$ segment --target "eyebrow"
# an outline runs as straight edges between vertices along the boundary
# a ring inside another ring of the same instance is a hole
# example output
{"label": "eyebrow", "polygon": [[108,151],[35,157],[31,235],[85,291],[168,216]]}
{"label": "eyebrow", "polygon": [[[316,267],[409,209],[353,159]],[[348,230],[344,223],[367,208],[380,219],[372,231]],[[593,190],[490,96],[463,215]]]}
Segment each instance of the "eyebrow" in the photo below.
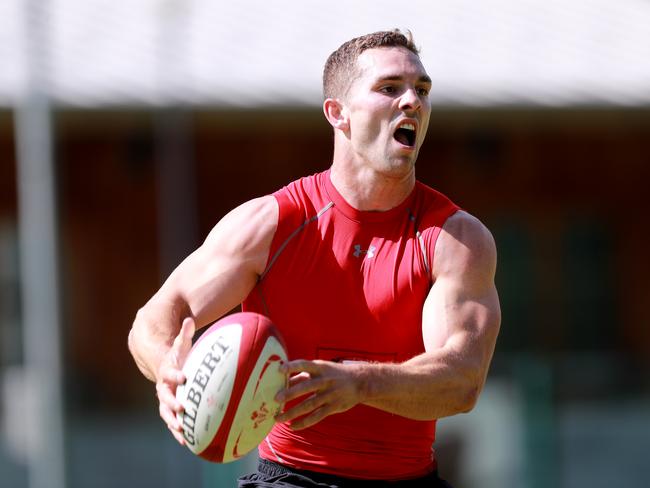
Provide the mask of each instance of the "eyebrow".
{"label": "eyebrow", "polygon": [[[404,79],[404,75],[385,75],[387,76],[382,76],[378,78],[378,81],[400,81]],[[431,84],[432,83],[432,79],[427,75],[421,75],[417,80],[418,83],[427,83]]]}

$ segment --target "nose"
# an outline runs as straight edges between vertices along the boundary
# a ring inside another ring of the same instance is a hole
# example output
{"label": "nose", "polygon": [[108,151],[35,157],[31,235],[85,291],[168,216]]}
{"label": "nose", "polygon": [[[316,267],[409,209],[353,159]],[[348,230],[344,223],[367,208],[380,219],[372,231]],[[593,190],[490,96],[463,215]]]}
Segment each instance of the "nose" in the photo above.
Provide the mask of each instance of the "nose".
{"label": "nose", "polygon": [[414,87],[411,87],[406,89],[400,98],[399,103],[399,108],[403,111],[416,110],[420,108],[422,103]]}

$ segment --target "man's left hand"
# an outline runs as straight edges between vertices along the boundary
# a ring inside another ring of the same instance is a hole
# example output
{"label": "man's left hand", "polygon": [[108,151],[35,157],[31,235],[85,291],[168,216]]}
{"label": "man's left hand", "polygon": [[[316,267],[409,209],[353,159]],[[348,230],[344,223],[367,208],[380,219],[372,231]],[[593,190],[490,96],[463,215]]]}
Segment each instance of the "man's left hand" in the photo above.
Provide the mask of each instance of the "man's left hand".
{"label": "man's left hand", "polygon": [[294,430],[299,430],[312,426],[331,414],[343,412],[362,402],[367,388],[367,370],[370,365],[366,363],[352,363],[346,364],[320,360],[294,360],[284,364],[281,368],[290,378],[288,387],[277,394],[276,399],[281,402],[288,402],[300,398],[304,398],[276,417],[277,422],[290,422],[290,427]]}

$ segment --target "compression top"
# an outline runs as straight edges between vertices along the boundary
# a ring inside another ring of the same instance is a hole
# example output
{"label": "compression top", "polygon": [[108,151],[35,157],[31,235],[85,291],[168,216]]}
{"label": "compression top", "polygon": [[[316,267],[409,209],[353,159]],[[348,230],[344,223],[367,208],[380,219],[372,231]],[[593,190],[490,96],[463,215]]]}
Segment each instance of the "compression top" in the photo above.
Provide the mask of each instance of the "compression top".
{"label": "compression top", "polygon": [[[360,211],[349,205],[335,189],[327,171],[295,181],[274,194],[279,206],[279,222],[271,247],[267,267],[255,288],[243,303],[243,310],[257,312],[267,316],[276,324],[285,339],[290,359],[320,359],[336,361],[402,362],[424,352],[421,326],[423,305],[431,284],[431,270],[436,240],[446,219],[458,209],[447,197],[419,182],[400,206],[384,212]],[[435,456],[432,446],[435,436],[435,421],[417,421],[360,404],[345,412],[329,416],[310,428],[293,432],[286,424],[278,423],[259,447],[260,457],[295,468],[365,479],[405,479],[425,475],[435,468]]]}

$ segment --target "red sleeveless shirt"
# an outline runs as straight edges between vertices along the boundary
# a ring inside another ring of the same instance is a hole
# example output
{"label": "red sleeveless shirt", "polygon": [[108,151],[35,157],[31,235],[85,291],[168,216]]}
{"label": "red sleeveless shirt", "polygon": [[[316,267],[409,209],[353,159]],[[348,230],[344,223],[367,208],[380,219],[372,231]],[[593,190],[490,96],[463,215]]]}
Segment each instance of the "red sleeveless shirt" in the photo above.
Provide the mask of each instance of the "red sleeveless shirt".
{"label": "red sleeveless shirt", "polygon": [[[360,360],[378,362],[402,362],[424,352],[421,326],[423,305],[431,285],[431,268],[436,240],[445,220],[459,208],[442,194],[418,182],[410,195],[399,206],[384,212],[359,211],[349,205],[335,189],[327,171],[294,182],[274,194],[279,206],[279,224],[271,246],[267,267],[256,287],[243,303],[243,310],[266,314],[278,327],[285,339],[290,359]],[[307,430],[293,431],[283,424],[277,424],[259,448],[260,457],[295,468],[363,479],[406,479],[425,475],[435,469],[435,456],[432,447],[435,437],[435,421],[417,421],[360,404],[346,412],[329,416]]]}

